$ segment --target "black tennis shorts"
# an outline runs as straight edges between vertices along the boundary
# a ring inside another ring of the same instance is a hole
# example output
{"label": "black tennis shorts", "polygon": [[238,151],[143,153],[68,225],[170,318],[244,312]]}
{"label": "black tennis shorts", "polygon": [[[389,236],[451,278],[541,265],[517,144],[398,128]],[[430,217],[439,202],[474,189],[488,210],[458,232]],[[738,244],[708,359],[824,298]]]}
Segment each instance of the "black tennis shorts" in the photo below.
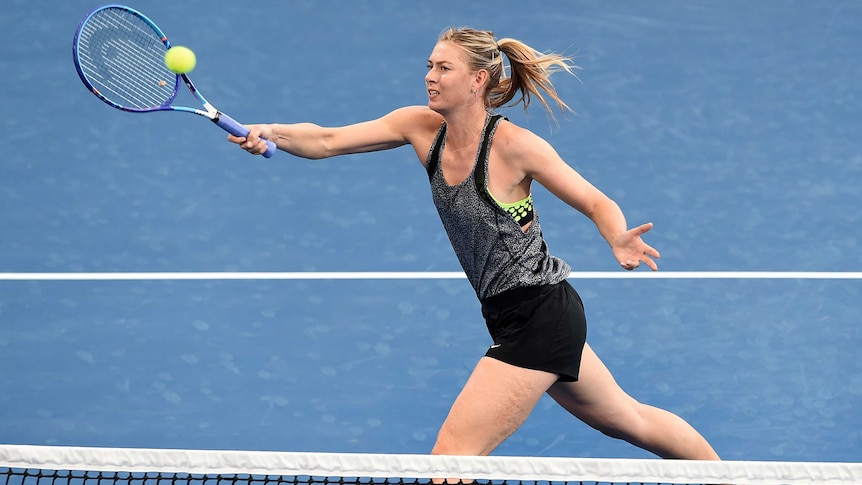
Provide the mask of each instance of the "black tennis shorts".
{"label": "black tennis shorts", "polygon": [[486,354],[487,356],[519,367],[540,370],[557,374],[562,382],[577,381],[583,349],[585,344],[587,327],[582,300],[574,288],[565,280],[556,284],[512,289],[481,301],[482,313],[493,342]]}

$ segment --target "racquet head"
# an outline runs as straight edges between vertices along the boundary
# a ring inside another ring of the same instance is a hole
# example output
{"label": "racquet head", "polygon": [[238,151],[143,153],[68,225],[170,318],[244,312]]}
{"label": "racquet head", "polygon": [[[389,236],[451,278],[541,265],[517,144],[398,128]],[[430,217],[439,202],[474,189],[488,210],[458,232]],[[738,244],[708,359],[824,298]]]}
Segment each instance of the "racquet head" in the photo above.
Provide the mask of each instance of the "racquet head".
{"label": "racquet head", "polygon": [[164,61],[165,54],[170,45],[164,33],[150,20],[142,14],[128,7],[117,5],[107,5],[94,11],[82,20],[76,32],[73,42],[73,57],[78,74],[88,89],[109,105],[126,111],[139,112],[155,111],[167,108],[177,96],[181,77],[169,70]]}
{"label": "racquet head", "polygon": [[[114,107],[129,112],[145,112],[169,110],[193,113],[206,117],[226,131],[240,137],[248,136],[249,129],[213,107],[194,86],[186,74],[178,75],[168,69],[165,63],[165,54],[170,47],[167,37],[149,18],[132,8],[120,5],[109,5],[99,8],[87,15],[80,23],[73,39],[73,57],[77,72],[87,88],[100,99]],[[171,105],[178,94],[181,80],[202,105],[203,109]],[[278,149],[272,141],[267,140],[267,149],[263,156],[269,158]]]}

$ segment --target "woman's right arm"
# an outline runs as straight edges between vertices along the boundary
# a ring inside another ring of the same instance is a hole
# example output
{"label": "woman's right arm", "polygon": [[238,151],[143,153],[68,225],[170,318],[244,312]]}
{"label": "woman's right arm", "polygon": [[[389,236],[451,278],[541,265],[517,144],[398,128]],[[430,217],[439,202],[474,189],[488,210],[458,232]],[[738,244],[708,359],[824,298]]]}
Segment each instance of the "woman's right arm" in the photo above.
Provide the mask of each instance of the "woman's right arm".
{"label": "woman's right arm", "polygon": [[391,149],[411,143],[421,132],[423,126],[433,126],[427,122],[435,116],[440,117],[423,106],[411,106],[397,109],[377,119],[340,127],[324,127],[311,123],[246,125],[251,130],[247,137],[228,136],[229,141],[239,144],[241,148],[253,154],[258,155],[266,151],[266,145],[261,137],[274,142],[278,148],[295,156],[310,159],[320,159],[346,154],[367,152]]}

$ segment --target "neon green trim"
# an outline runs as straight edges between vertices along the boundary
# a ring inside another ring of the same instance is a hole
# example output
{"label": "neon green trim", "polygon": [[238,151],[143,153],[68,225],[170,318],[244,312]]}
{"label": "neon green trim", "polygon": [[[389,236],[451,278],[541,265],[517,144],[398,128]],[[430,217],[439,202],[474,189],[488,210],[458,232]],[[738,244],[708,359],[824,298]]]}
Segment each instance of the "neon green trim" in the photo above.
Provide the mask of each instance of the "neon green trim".
{"label": "neon green trim", "polygon": [[519,201],[512,203],[502,203],[491,194],[492,197],[496,203],[513,217],[516,222],[520,222],[521,219],[531,213],[532,213],[533,207],[532,195],[530,194],[525,198]]}
{"label": "neon green trim", "polygon": [[532,198],[530,194],[525,198],[519,201],[512,203],[505,203],[501,202],[492,195],[497,203],[500,207],[507,211],[513,208],[516,208],[523,205],[527,205],[532,203]]}

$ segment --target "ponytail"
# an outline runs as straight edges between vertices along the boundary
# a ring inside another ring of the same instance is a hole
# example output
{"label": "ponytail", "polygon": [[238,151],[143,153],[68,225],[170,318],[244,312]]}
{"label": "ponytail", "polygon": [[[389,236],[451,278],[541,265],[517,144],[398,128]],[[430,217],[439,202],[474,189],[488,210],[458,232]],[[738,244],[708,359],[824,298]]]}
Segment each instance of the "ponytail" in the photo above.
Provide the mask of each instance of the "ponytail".
{"label": "ponytail", "polygon": [[[484,69],[489,73],[489,80],[484,96],[486,107],[490,109],[521,104],[527,110],[533,97],[537,97],[547,112],[555,118],[553,109],[550,102],[554,103],[561,112],[573,111],[559,96],[549,77],[554,73],[564,71],[573,75],[578,66],[574,65],[571,58],[560,54],[542,53],[518,40],[510,38],[495,40],[493,32],[462,27],[445,29],[438,41],[446,41],[454,43],[464,49],[467,62],[472,70],[477,71]],[[508,69],[504,64],[503,53],[509,61]]]}

